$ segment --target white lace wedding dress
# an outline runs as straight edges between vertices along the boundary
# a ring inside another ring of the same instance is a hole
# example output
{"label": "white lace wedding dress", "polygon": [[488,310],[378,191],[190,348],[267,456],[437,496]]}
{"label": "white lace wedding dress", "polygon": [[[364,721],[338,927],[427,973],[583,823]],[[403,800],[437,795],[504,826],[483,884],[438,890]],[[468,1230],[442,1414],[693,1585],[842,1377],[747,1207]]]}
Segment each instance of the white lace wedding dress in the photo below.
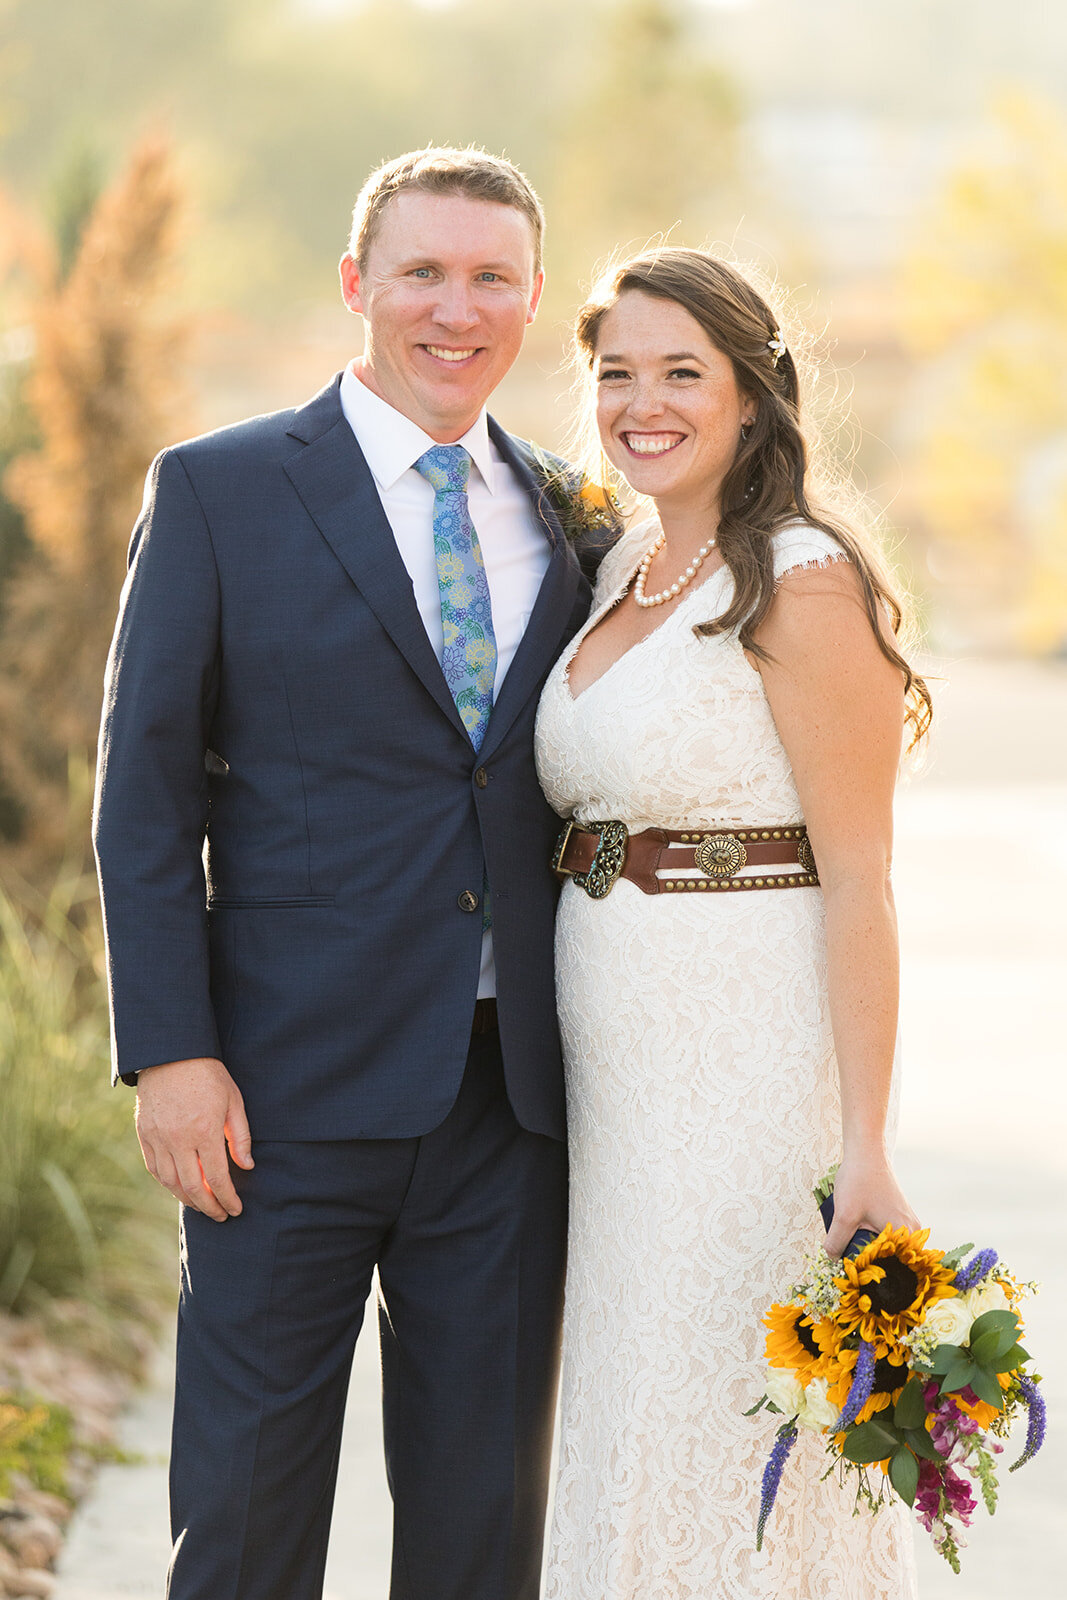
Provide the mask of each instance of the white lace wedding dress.
{"label": "white lace wedding dress", "polygon": [[[545,1600],[910,1600],[916,1593],[908,1517],[901,1504],[853,1519],[849,1497],[835,1481],[819,1482],[827,1463],[818,1437],[804,1432],[788,1464],[761,1555],[754,1546],[761,1477],[777,1418],[742,1416],[763,1392],[763,1314],[790,1281],[803,1253],[823,1237],[811,1187],[840,1154],[838,1086],[827,1002],[823,902],[818,887],[719,896],[647,894],[623,879],[599,902],[568,881],[562,892],[557,934],[557,986],[568,1086],[572,1190],[565,1316],[561,1451]],[[584,633],[624,591],[655,529],[631,529],[602,565],[591,619],[547,680],[537,721],[536,750],[541,783],[561,818],[623,820],[630,829],[792,824],[802,820],[795,786],[762,686],[734,635],[696,637],[692,626],[725,608],[730,574],[723,568],[674,603],[660,626],[574,699],[566,669]],[[842,557],[838,546],[817,530],[797,524],[776,535],[777,573]]]}

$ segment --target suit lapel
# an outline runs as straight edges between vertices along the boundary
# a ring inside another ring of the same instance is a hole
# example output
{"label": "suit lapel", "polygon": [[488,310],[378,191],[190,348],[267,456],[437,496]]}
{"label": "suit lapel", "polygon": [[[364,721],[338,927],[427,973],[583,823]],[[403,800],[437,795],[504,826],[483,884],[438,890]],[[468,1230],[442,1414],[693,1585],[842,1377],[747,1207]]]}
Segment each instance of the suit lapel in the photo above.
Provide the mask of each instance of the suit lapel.
{"label": "suit lapel", "polygon": [[288,432],[304,444],[283,466],[308,512],[356,587],[417,676],[463,737],[468,737],[419,614],[412,586],[366,461],[340,408],[338,397],[339,379],[297,412]]}
{"label": "suit lapel", "polygon": [[[419,613],[412,586],[365,458],[339,406],[339,376],[295,414],[287,432],[303,446],[283,466],[303,504],[352,581],[417,676],[465,741],[468,737]],[[582,579],[578,561],[555,514],[529,468],[507,434],[490,417],[489,430],[494,444],[528,495],[551,548],[551,556],[529,622],[496,699],[480,754],[484,757],[500,744],[558,652]]]}
{"label": "suit lapel", "polygon": [[555,514],[507,433],[489,418],[490,437],[531,500],[552,552],[529,622],[497,696],[480,753],[484,760],[498,747],[557,655],[566,625],[573,609],[582,577],[578,561]]}

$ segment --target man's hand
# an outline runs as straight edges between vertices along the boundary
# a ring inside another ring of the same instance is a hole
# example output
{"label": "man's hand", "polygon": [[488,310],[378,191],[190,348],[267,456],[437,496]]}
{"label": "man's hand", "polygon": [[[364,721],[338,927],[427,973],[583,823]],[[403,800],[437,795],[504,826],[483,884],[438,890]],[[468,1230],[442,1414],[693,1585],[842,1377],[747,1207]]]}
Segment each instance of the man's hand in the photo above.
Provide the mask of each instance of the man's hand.
{"label": "man's hand", "polygon": [[221,1061],[209,1057],[167,1063],[143,1070],[138,1077],[136,1127],[146,1166],[153,1177],[180,1201],[219,1222],[240,1214],[243,1205],[232,1183],[227,1158],[227,1146],[234,1163],[247,1170],[253,1167],[250,1132],[240,1092]]}

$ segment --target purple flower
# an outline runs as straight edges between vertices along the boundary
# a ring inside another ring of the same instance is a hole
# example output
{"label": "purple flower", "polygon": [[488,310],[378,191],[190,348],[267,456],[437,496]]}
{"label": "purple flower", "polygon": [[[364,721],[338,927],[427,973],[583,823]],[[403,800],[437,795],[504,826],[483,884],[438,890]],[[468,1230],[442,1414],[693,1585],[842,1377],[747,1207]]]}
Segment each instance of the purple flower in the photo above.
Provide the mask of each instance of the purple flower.
{"label": "purple flower", "polygon": [[993,1248],[987,1248],[977,1252],[967,1265],[958,1269],[953,1284],[959,1292],[963,1293],[971,1289],[989,1273],[998,1261],[998,1254]]}
{"label": "purple flower", "polygon": [[798,1436],[798,1429],[793,1421],[779,1428],[772,1451],[763,1473],[759,1516],[757,1528],[756,1550],[760,1552],[767,1522],[773,1508],[785,1465],[791,1450]]}
{"label": "purple flower", "polygon": [[919,1464],[919,1483],[915,1501],[916,1513],[927,1532],[932,1532],[934,1521],[940,1516],[941,1504],[941,1478],[939,1470],[933,1463],[923,1458]]}
{"label": "purple flower", "polygon": [[846,1402],[832,1431],[840,1431],[852,1424],[871,1395],[875,1377],[876,1361],[874,1345],[861,1339],[852,1382]]}
{"label": "purple flower", "polygon": [[1028,1408],[1028,1429],[1023,1453],[1008,1471],[1013,1472],[1026,1463],[1036,1454],[1043,1444],[1046,1430],[1047,1414],[1044,1400],[1034,1380],[1023,1373],[1018,1380],[1020,1392]]}
{"label": "purple flower", "polygon": [[965,1526],[969,1526],[972,1515],[977,1506],[977,1502],[971,1492],[971,1484],[950,1467],[946,1467],[944,1478],[945,1494],[952,1512]]}
{"label": "purple flower", "polygon": [[956,1430],[949,1421],[939,1419],[934,1424],[930,1432],[931,1443],[940,1456],[947,1457],[950,1453],[956,1441]]}

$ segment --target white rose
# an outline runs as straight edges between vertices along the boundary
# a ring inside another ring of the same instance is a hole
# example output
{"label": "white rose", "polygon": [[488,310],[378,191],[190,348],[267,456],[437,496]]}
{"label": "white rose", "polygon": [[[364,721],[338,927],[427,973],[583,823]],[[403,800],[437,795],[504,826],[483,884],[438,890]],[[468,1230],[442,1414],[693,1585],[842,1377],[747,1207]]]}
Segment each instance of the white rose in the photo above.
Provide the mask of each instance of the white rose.
{"label": "white rose", "polygon": [[798,1416],[799,1425],[816,1430],[827,1428],[834,1422],[838,1414],[838,1409],[827,1397],[828,1384],[826,1378],[813,1378],[805,1390],[803,1407]]}
{"label": "white rose", "polygon": [[970,1296],[955,1296],[936,1301],[928,1308],[921,1325],[935,1333],[939,1343],[957,1345],[964,1344],[976,1313],[969,1307]]}
{"label": "white rose", "polygon": [[774,1368],[768,1372],[765,1391],[767,1397],[784,1415],[791,1417],[799,1412],[804,1402],[804,1388],[796,1377],[783,1369]]}
{"label": "white rose", "polygon": [[1006,1296],[1000,1284],[992,1281],[984,1285],[967,1292],[962,1298],[968,1308],[973,1320],[988,1311],[1010,1309]]}

